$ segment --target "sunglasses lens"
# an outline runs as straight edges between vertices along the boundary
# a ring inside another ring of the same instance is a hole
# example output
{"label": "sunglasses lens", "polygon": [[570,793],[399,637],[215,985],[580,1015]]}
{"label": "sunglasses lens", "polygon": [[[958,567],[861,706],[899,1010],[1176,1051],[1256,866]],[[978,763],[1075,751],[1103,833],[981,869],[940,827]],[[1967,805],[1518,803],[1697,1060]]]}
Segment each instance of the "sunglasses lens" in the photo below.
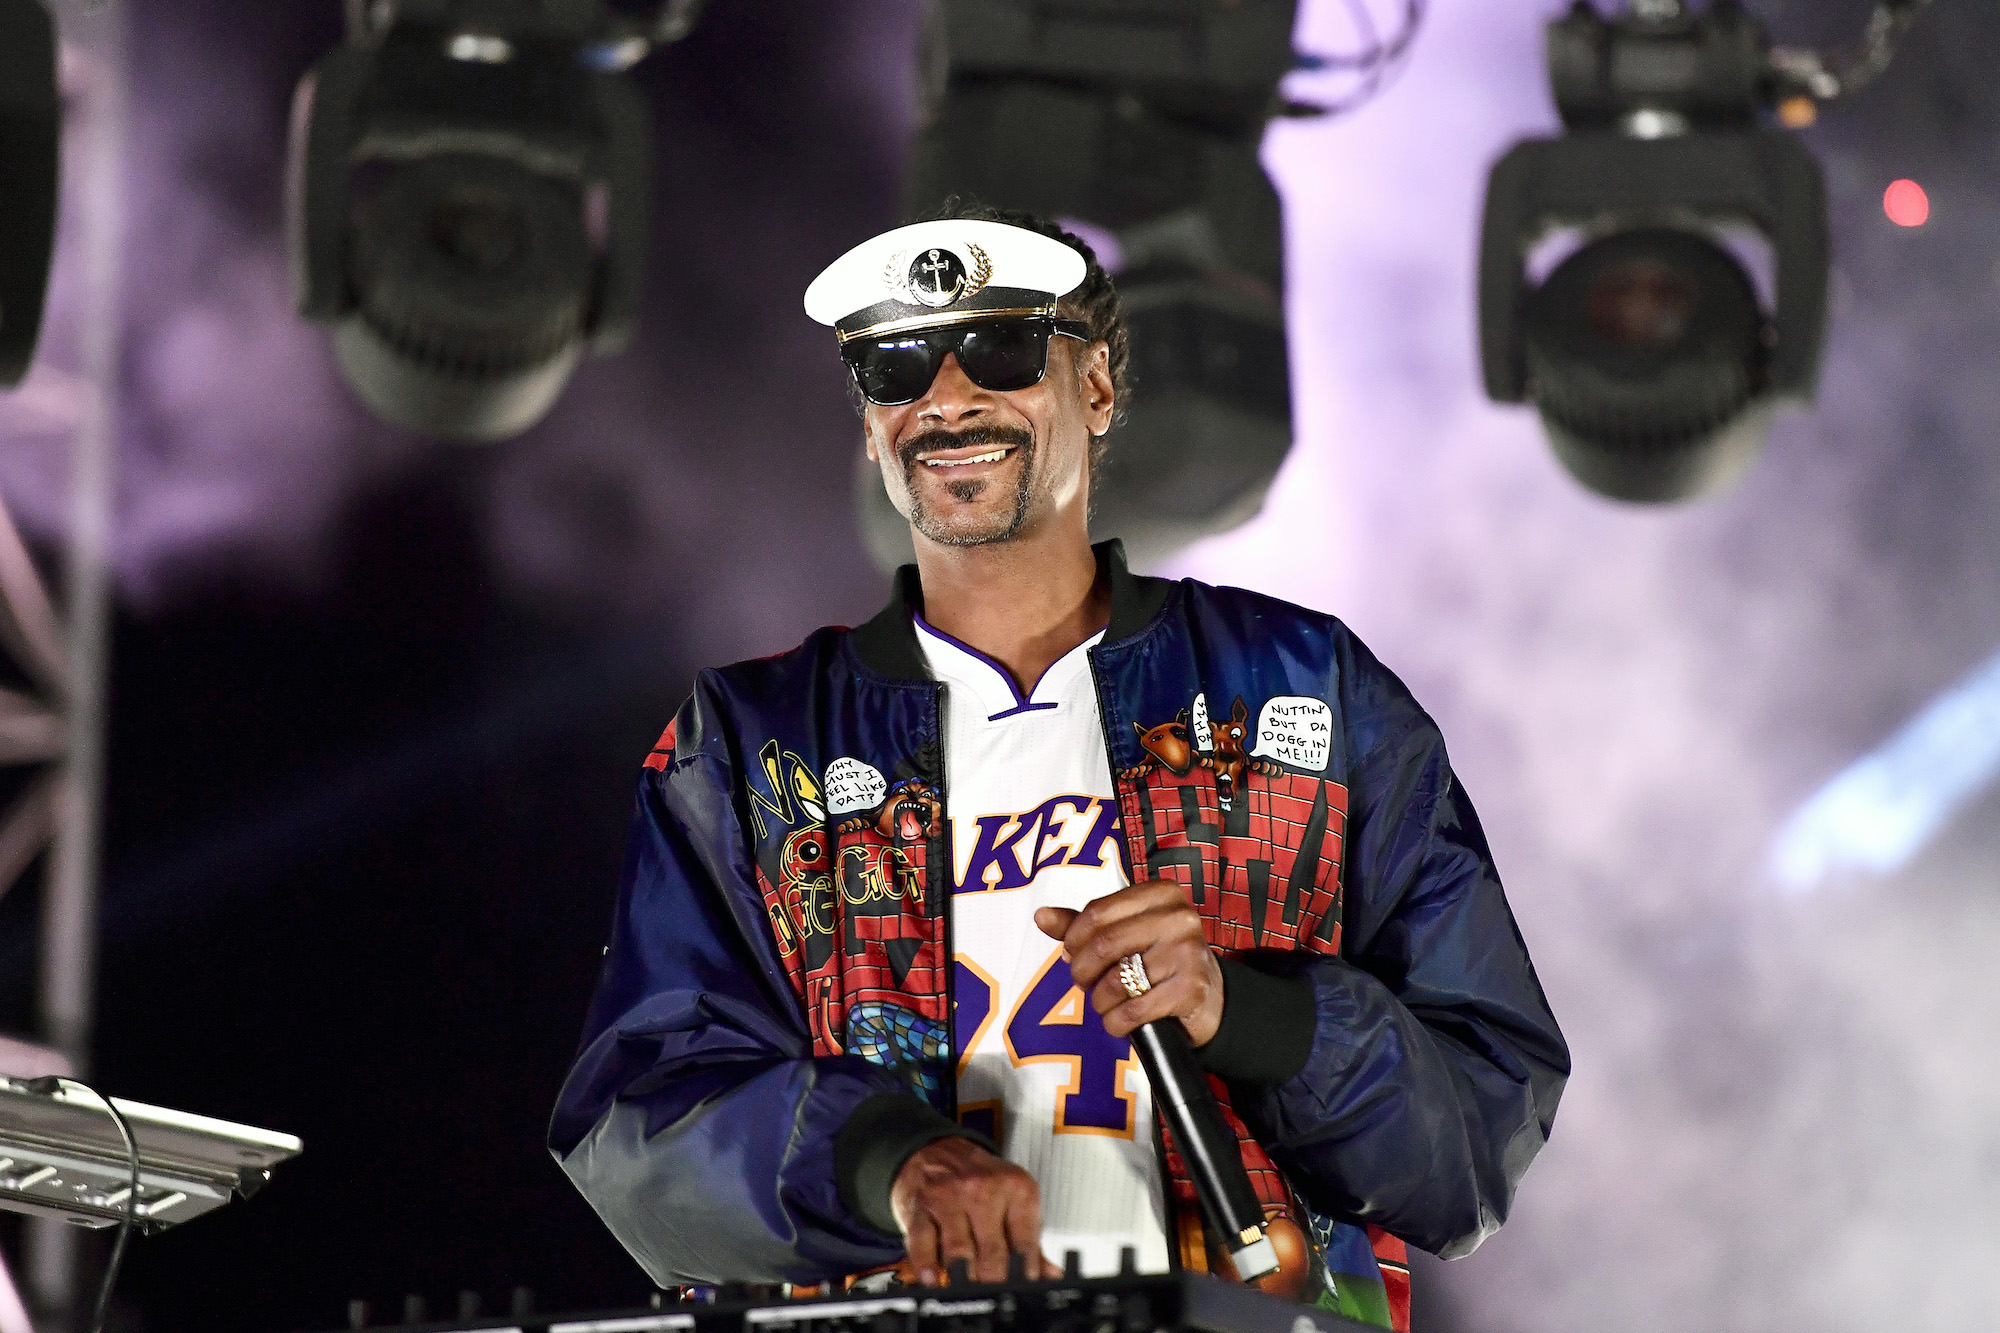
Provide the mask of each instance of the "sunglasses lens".
{"label": "sunglasses lens", "polygon": [[1045,372],[1050,329],[1046,324],[1027,321],[1009,321],[975,326],[966,332],[958,354],[960,364],[974,383],[990,391],[1009,392],[1028,388],[1040,382]]}
{"label": "sunglasses lens", "polygon": [[929,387],[937,368],[929,343],[921,338],[880,340],[844,349],[844,357],[853,370],[860,388],[868,400],[879,405],[892,406],[911,402],[922,396]]}
{"label": "sunglasses lens", "polygon": [[884,339],[846,346],[842,352],[867,400],[880,406],[898,406],[915,401],[928,391],[947,352],[954,353],[967,376],[977,385],[992,392],[1009,392],[1033,387],[1044,378],[1051,327],[1043,321],[1012,320],[978,325],[955,334],[948,332]]}

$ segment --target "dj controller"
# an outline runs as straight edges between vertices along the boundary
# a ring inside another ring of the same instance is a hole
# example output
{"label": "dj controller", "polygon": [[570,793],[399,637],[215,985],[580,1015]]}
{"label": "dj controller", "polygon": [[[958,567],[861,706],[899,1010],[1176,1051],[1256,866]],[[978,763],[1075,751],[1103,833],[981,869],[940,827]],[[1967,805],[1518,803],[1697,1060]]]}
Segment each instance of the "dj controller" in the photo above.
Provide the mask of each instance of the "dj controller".
{"label": "dj controller", "polygon": [[[1370,1326],[1203,1274],[1175,1273],[1146,1276],[1131,1273],[1106,1278],[1061,1278],[990,1285],[955,1283],[947,1287],[789,1299],[749,1298],[724,1288],[715,1300],[664,1304],[655,1308],[570,1315],[528,1315],[397,1325],[399,1333],[1180,1333],[1359,1333]],[[357,1308],[353,1325],[364,1325],[367,1317]]]}

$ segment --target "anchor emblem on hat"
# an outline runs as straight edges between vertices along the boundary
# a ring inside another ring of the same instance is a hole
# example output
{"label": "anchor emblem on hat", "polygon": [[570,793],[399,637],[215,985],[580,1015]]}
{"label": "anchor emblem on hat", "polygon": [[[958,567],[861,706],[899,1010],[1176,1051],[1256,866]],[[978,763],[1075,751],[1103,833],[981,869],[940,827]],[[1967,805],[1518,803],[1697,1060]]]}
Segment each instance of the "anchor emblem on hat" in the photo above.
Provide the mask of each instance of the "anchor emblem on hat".
{"label": "anchor emblem on hat", "polygon": [[945,306],[956,300],[966,286],[967,268],[956,254],[949,250],[934,247],[919,252],[909,269],[906,287],[919,304],[934,308]]}
{"label": "anchor emblem on hat", "polygon": [[939,308],[974,294],[986,285],[992,274],[992,263],[978,246],[967,246],[974,262],[969,272],[966,262],[952,250],[940,247],[928,247],[919,251],[909,265],[902,285],[914,301],[927,307]]}

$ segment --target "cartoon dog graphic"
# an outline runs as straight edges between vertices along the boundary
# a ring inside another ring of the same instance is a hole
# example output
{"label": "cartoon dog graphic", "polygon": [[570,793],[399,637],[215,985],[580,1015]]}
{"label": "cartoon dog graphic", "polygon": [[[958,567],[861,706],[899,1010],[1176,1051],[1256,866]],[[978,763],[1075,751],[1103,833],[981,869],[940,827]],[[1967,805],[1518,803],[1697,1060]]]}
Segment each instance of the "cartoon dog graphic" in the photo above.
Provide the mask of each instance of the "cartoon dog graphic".
{"label": "cartoon dog graphic", "polygon": [[1250,757],[1243,747],[1249,733],[1247,707],[1240,694],[1235,701],[1230,719],[1212,725],[1213,754],[1196,752],[1189,733],[1189,710],[1183,709],[1174,720],[1149,729],[1133,724],[1141,745],[1149,757],[1146,763],[1121,773],[1122,778],[1133,781],[1161,768],[1179,778],[1198,767],[1215,773],[1219,799],[1226,807],[1248,772],[1275,776],[1284,772],[1280,764]]}
{"label": "cartoon dog graphic", "polygon": [[1216,772],[1219,797],[1227,803],[1248,771],[1275,777],[1283,772],[1282,766],[1270,761],[1251,758],[1242,747],[1249,734],[1247,708],[1240,694],[1235,700],[1230,721],[1215,723],[1212,727],[1215,755],[1204,758],[1204,764]]}
{"label": "cartoon dog graphic", "polygon": [[939,836],[941,829],[942,804],[934,790],[921,780],[912,778],[899,783],[889,791],[882,805],[872,814],[862,814],[841,822],[836,831],[843,834],[858,831],[872,824],[883,837],[898,845],[907,845]]}
{"label": "cartoon dog graphic", "polygon": [[1121,776],[1127,779],[1135,779],[1161,767],[1176,776],[1184,776],[1202,759],[1197,754],[1190,739],[1188,727],[1189,711],[1183,708],[1174,720],[1149,729],[1133,724],[1142,747],[1151,758],[1139,767],[1126,770]]}

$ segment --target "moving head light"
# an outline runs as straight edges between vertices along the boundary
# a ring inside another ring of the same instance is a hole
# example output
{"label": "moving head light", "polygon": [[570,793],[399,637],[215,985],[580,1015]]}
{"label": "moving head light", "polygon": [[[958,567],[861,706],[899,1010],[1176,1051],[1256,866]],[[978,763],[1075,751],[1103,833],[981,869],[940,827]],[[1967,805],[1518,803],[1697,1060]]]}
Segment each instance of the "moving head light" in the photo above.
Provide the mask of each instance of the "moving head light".
{"label": "moving head light", "polygon": [[509,438],[540,420],[558,396],[585,347],[602,354],[624,348],[635,326],[648,220],[649,132],[643,100],[620,73],[656,44],[686,34],[699,5],[672,0],[641,22],[594,0],[349,0],[347,43],[313,67],[296,91],[288,176],[288,227],[296,296],[302,315],[334,326],[335,357],[355,393],[383,419],[422,432],[469,440]]}
{"label": "moving head light", "polygon": [[[1887,64],[1886,42],[1903,28],[1916,2],[1881,6],[1867,51],[1835,64],[1807,52],[1774,51],[1763,25],[1730,0],[1694,13],[1678,0],[1634,0],[1627,14],[1608,19],[1582,0],[1548,27],[1547,59],[1556,103],[1568,135],[1518,144],[1492,170],[1483,228],[1480,280],[1480,338],[1486,390],[1496,402],[1534,401],[1558,457],[1576,479],[1603,496],[1630,501],[1675,501],[1713,492],[1739,478],[1762,452],[1773,407],[1814,397],[1825,333],[1831,243],[1824,186],[1817,162],[1790,133],[1762,125],[1763,113],[1782,102],[1794,123],[1810,123],[1813,99],[1850,91]],[[1767,300],[1737,252],[1747,235],[1769,248],[1775,300]],[[1530,283],[1530,256],[1551,240],[1574,245],[1543,281]]]}
{"label": "moving head light", "polygon": [[[1056,218],[1115,243],[1101,258],[1114,269],[1131,336],[1132,399],[1114,435],[1094,502],[1094,534],[1120,536],[1137,564],[1155,563],[1196,539],[1239,526],[1257,512],[1291,442],[1280,201],[1257,157],[1264,129],[1274,114],[1324,114],[1357,106],[1295,106],[1282,99],[1279,83],[1292,69],[1316,67],[1291,49],[1297,0],[935,0],[925,35],[925,119],[912,150],[905,201],[908,217],[925,217],[953,194]],[[856,473],[862,532],[878,562],[889,567],[911,559],[908,526],[887,501],[874,467]],[[1357,56],[1316,61],[1355,75],[1368,90],[1407,49],[1421,5],[1409,0],[1401,35]]]}
{"label": "moving head light", "polygon": [[52,20],[41,0],[0,0],[0,388],[18,385],[32,361],[41,325],[53,246],[58,193],[60,106],[57,89],[56,44]]}

